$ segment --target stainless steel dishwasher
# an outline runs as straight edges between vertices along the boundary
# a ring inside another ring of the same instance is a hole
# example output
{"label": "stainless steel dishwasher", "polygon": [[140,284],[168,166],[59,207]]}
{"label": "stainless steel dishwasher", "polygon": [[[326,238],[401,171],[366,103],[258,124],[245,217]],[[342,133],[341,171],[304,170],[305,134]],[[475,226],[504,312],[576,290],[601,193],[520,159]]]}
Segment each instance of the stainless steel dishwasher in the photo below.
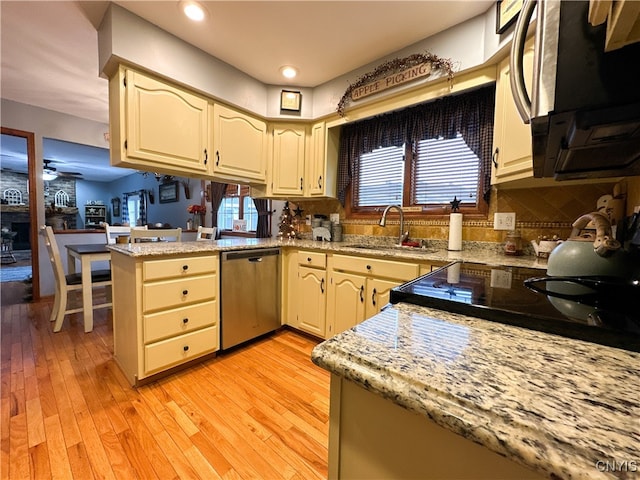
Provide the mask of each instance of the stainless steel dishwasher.
{"label": "stainless steel dishwasher", "polygon": [[277,329],[281,326],[280,313],[280,248],[223,252],[221,258],[221,275],[220,279],[221,301],[221,349],[226,349]]}

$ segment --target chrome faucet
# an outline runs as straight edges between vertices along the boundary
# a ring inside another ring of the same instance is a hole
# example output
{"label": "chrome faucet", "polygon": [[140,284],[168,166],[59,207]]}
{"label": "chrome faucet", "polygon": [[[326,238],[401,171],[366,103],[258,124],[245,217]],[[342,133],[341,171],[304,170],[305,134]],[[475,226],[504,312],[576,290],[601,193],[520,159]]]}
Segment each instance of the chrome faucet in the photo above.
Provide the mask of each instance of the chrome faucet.
{"label": "chrome faucet", "polygon": [[379,222],[379,226],[386,227],[386,218],[389,211],[394,208],[398,210],[400,217],[399,235],[398,242],[397,246],[402,246],[403,241],[405,241],[408,237],[408,231],[404,233],[404,220],[403,211],[401,207],[397,205],[388,205],[385,209]]}

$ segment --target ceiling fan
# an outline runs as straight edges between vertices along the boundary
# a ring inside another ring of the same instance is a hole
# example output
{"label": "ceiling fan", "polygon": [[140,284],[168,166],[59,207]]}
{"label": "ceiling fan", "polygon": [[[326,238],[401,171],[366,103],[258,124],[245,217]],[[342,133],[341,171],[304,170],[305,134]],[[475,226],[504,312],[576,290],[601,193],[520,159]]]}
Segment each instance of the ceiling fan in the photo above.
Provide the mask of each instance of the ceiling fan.
{"label": "ceiling fan", "polygon": [[51,163],[55,163],[55,161],[48,159],[43,159],[44,166],[43,169],[43,180],[50,181],[58,177],[81,178],[82,174],[80,172],[76,172],[58,171],[58,169],[50,165]]}

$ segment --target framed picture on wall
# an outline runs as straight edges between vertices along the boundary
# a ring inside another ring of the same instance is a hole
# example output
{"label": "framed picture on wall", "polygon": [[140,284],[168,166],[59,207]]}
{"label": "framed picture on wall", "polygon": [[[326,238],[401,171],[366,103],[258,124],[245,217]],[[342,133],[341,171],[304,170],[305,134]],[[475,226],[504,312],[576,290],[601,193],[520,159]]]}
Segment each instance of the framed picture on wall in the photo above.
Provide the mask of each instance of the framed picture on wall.
{"label": "framed picture on wall", "polygon": [[169,203],[178,201],[178,181],[173,181],[159,185],[159,203]]}

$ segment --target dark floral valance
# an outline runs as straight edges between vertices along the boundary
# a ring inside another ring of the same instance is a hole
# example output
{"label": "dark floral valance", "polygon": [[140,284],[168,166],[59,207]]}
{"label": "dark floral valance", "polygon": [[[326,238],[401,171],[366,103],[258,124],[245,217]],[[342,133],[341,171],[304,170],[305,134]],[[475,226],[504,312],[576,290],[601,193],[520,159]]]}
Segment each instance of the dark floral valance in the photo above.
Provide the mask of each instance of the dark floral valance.
{"label": "dark floral valance", "polygon": [[339,153],[337,186],[339,199],[344,207],[347,190],[361,155],[382,147],[401,146],[406,143],[412,143],[427,139],[442,137],[446,139],[453,138],[460,133],[471,150],[479,157],[481,165],[480,171],[483,198],[488,201],[490,189],[491,165],[495,95],[495,83],[470,92],[449,96],[433,101],[346,125],[342,128]]}

